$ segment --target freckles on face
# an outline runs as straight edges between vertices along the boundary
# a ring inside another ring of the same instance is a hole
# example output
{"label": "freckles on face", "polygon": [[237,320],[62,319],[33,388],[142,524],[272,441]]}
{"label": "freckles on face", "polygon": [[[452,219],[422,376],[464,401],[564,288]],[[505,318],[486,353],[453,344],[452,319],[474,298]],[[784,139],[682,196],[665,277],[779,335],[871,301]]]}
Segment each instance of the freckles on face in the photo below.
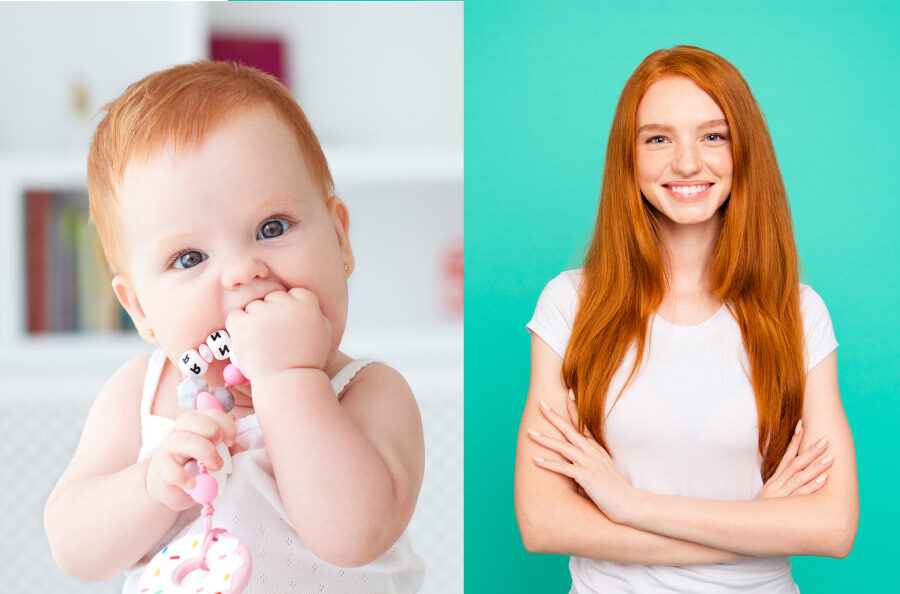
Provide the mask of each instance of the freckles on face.
{"label": "freckles on face", "polygon": [[643,196],[663,217],[662,222],[681,224],[701,223],[711,220],[730,194],[732,182],[732,170],[731,133],[723,112],[713,99],[688,78],[680,76],[670,76],[655,82],[647,90],[638,107],[635,143],[635,165],[637,181]]}

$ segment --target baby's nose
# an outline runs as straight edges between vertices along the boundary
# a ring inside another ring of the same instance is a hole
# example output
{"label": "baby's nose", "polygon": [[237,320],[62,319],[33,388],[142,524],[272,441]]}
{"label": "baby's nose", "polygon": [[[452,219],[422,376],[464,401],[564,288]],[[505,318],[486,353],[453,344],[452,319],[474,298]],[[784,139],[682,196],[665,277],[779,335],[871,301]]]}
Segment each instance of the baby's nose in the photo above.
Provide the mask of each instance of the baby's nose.
{"label": "baby's nose", "polygon": [[265,279],[269,276],[270,272],[266,264],[262,259],[251,253],[244,253],[242,254],[237,254],[224,263],[221,278],[222,286],[226,289],[233,289],[247,284],[260,279]]}

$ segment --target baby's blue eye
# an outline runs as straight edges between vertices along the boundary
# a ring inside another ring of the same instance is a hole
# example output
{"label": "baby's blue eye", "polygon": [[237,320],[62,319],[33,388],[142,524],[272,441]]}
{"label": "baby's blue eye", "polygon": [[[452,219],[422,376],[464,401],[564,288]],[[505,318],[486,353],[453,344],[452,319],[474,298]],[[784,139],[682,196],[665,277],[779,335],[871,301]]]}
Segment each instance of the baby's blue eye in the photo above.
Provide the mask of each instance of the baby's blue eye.
{"label": "baby's blue eye", "polygon": [[208,258],[208,256],[196,250],[185,252],[176,257],[173,263],[173,267],[180,269],[188,269],[197,265]]}
{"label": "baby's blue eye", "polygon": [[257,239],[263,239],[274,238],[279,236],[286,232],[290,225],[288,221],[281,219],[271,219],[262,224],[257,234]]}

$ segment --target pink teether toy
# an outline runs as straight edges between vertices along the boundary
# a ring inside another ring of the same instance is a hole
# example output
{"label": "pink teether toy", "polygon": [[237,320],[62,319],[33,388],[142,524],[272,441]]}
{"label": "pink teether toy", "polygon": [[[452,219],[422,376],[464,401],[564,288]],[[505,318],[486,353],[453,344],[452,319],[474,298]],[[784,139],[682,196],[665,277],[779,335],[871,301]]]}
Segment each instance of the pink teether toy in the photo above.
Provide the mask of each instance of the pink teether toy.
{"label": "pink teether toy", "polygon": [[[220,491],[220,485],[202,462],[191,461],[185,467],[194,475],[195,485],[186,492],[202,507],[205,529],[202,534],[187,535],[166,546],[152,559],[143,572],[139,584],[141,594],[202,592],[228,594],[237,594],[243,591],[249,580],[252,570],[252,559],[248,548],[238,537],[221,528],[212,529],[213,501]],[[221,330],[211,334],[204,345],[185,352],[179,361],[186,378],[179,388],[179,400],[184,390],[189,398],[196,391],[194,405],[197,410],[225,409],[216,394],[223,388],[217,388],[211,393],[205,389],[199,389],[198,385],[207,383],[196,379],[206,373],[210,361],[229,358],[231,342],[227,332]],[[233,400],[228,390],[231,386],[248,383],[236,366],[229,364],[223,372],[225,383],[223,398],[232,400],[226,407],[230,410]],[[221,443],[218,450],[227,468],[232,461],[227,449]],[[226,473],[221,473],[223,484]]]}

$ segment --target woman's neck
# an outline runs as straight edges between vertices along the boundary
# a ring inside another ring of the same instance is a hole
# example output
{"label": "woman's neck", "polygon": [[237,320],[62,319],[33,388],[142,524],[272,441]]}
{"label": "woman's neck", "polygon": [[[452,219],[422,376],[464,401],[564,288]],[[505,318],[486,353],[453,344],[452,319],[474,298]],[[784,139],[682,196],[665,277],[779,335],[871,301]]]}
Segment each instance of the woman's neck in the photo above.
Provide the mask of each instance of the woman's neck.
{"label": "woman's neck", "polygon": [[716,241],[721,223],[721,216],[718,211],[711,219],[702,223],[692,224],[679,224],[662,217],[659,226],[659,232],[664,261],[670,283],[670,292],[680,295],[710,296],[712,292],[707,271],[712,260]]}

